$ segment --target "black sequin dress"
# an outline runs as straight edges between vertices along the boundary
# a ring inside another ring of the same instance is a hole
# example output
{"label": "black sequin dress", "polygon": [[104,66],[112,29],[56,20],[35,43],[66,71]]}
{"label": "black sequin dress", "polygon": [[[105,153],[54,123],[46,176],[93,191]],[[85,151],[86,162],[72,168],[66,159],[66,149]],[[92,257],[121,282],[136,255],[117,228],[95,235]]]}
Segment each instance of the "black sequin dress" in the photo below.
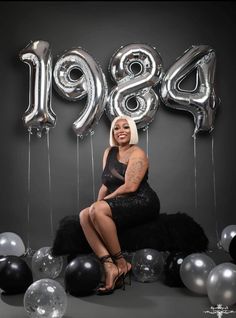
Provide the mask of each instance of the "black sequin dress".
{"label": "black sequin dress", "polygon": [[[148,171],[147,171],[139,187],[135,192],[128,194],[124,196],[118,196],[114,198],[104,199],[109,205],[111,209],[112,213],[112,217],[116,225],[118,230],[128,228],[154,220],[158,217],[160,209],[160,202],[158,197],[156,193],[150,186],[147,181],[148,179]],[[102,176],[102,182],[108,189],[109,193],[113,192],[120,186],[124,183],[124,179],[127,166],[126,164],[120,162],[117,157],[118,153],[118,147],[112,147],[109,152],[107,158],[106,164]]]}

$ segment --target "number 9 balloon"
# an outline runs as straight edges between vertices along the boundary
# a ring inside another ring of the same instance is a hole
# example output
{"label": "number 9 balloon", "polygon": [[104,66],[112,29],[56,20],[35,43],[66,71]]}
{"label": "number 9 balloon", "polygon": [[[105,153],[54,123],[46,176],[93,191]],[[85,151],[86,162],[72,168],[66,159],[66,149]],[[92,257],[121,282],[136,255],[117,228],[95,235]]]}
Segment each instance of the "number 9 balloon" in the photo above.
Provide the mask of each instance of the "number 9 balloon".
{"label": "number 9 balloon", "polygon": [[24,124],[30,132],[32,128],[37,130],[37,134],[40,138],[43,131],[55,126],[56,122],[56,116],[52,110],[51,107],[52,79],[52,59],[50,46],[48,42],[40,40],[31,42],[19,53],[20,58],[24,63],[28,64],[30,72],[29,95],[29,105],[23,116],[23,120]]}
{"label": "number 9 balloon", "polygon": [[[217,100],[214,89],[215,63],[216,59],[214,50],[208,46],[204,45],[200,45],[198,46],[193,46],[186,50],[182,56],[178,58],[174,64],[169,69],[163,78],[161,86],[161,97],[165,105],[166,106],[171,108],[190,112],[194,117],[195,126],[194,135],[201,131],[212,131],[216,110]],[[192,91],[181,89],[180,86],[181,82],[196,68],[196,86]]]}
{"label": "number 9 balloon", "polygon": [[154,116],[159,106],[159,98],[152,88],[161,80],[162,74],[162,60],[155,48],[145,44],[129,44],[120,48],[113,56],[110,61],[109,70],[112,78],[117,84],[112,90],[109,95],[106,110],[106,114],[111,121],[117,116],[126,115],[132,117],[136,123],[137,128],[146,128],[154,118]]}
{"label": "number 9 balloon", "polygon": [[[84,110],[78,119],[73,124],[73,129],[77,136],[83,137],[92,131],[93,127],[99,120],[103,113],[107,99],[107,85],[105,77],[102,70],[92,57],[85,51],[79,47],[67,51],[59,58],[55,65],[53,74],[54,78],[55,87],[61,96],[71,101],[76,101],[86,96],[87,96],[87,102]],[[83,73],[82,77],[77,78],[73,78],[72,73],[76,70]]]}

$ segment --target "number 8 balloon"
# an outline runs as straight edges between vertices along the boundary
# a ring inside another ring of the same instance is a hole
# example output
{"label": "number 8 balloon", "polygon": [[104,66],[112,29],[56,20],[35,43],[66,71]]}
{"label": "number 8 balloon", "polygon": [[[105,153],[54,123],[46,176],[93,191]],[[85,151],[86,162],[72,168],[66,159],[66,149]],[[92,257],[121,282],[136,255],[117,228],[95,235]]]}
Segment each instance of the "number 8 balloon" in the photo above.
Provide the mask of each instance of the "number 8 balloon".
{"label": "number 8 balloon", "polygon": [[[206,45],[200,45],[198,46],[193,46],[186,50],[182,56],[178,58],[174,64],[169,69],[163,78],[161,88],[161,97],[165,105],[173,109],[184,110],[190,112],[194,117],[195,126],[194,135],[195,135],[200,131],[212,131],[216,111],[217,99],[214,90],[215,62],[216,60],[214,50]],[[196,68],[196,87],[191,91],[185,90],[180,88],[181,82]]]}
{"label": "number 8 balloon", "polygon": [[[94,126],[99,120],[103,113],[107,99],[107,85],[105,77],[102,70],[92,57],[84,50],[79,47],[67,51],[58,59],[55,65],[53,74],[55,87],[61,96],[71,101],[76,101],[87,96],[87,102],[84,110],[78,119],[73,124],[73,129],[78,137],[83,137],[92,131]],[[72,73],[77,70],[83,74],[81,78],[73,78]]]}
{"label": "number 8 balloon", "polygon": [[146,128],[154,118],[154,116],[159,106],[159,98],[152,88],[161,80],[162,74],[162,60],[155,48],[145,44],[129,44],[120,48],[112,57],[110,61],[109,69],[112,79],[118,84],[112,90],[109,95],[106,109],[106,113],[111,122],[116,116],[125,115],[132,117],[136,123],[137,128]]}
{"label": "number 8 balloon", "polygon": [[33,128],[37,130],[37,134],[40,138],[44,129],[48,130],[50,128],[55,126],[56,122],[56,116],[51,108],[52,79],[52,59],[50,46],[48,42],[40,40],[31,42],[22,50],[21,50],[19,55],[21,60],[29,66],[30,72],[29,97],[29,105],[23,116],[23,120],[24,124],[30,132]]}

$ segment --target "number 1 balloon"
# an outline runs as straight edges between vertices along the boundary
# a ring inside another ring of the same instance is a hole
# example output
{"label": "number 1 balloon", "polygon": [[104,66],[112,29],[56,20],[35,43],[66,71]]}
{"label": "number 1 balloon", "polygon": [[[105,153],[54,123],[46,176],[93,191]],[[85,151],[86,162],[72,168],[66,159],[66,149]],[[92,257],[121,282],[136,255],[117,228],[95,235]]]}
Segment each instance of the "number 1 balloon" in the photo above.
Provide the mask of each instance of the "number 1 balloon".
{"label": "number 1 balloon", "polygon": [[[194,135],[201,131],[212,131],[217,107],[217,100],[214,88],[214,82],[216,58],[214,50],[210,47],[206,45],[201,45],[197,46],[193,46],[186,50],[182,56],[178,58],[174,64],[170,67],[163,78],[160,91],[161,91],[161,97],[165,105],[166,106],[171,108],[190,112],[194,118],[195,126]],[[192,91],[183,89],[179,86],[185,78],[194,70],[196,70],[196,86]]]}
{"label": "number 1 balloon", "polygon": [[[84,110],[77,120],[73,124],[73,129],[77,136],[83,137],[93,130],[94,125],[98,122],[104,111],[107,98],[107,85],[106,80],[101,68],[95,61],[86,51],[79,47],[67,51],[59,58],[55,65],[53,74],[54,78],[55,87],[61,96],[71,101],[75,101],[87,96],[87,102]],[[82,77],[77,78],[73,78],[72,73],[76,70],[83,73]]]}
{"label": "number 1 balloon", "polygon": [[116,116],[125,115],[132,117],[136,123],[138,128],[146,128],[153,120],[156,112],[159,106],[159,100],[158,96],[152,88],[160,82],[162,75],[162,60],[155,48],[145,44],[128,44],[117,51],[111,59],[109,69],[112,78],[117,84],[112,90],[109,95],[106,109],[106,113],[111,122]]}
{"label": "number 1 balloon", "polygon": [[55,126],[56,122],[56,116],[51,107],[52,78],[52,58],[50,46],[48,42],[40,40],[31,42],[22,50],[21,50],[19,55],[22,62],[28,64],[30,73],[29,84],[29,105],[23,116],[23,120],[24,124],[31,132],[33,128],[37,130],[37,134],[40,138],[43,131]]}

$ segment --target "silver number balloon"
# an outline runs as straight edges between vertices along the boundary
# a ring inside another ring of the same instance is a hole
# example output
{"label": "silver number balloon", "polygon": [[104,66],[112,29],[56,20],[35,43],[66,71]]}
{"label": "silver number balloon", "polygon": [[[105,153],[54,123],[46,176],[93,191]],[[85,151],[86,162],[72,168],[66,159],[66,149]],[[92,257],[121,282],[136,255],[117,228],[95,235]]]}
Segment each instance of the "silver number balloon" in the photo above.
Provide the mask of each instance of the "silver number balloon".
{"label": "silver number balloon", "polygon": [[132,117],[136,123],[138,129],[146,127],[153,121],[156,112],[159,106],[159,96],[154,92],[153,87],[160,82],[162,75],[162,60],[155,48],[145,44],[129,44],[120,48],[112,57],[110,62],[109,69],[112,78],[117,84],[110,92],[106,109],[106,113],[111,122],[116,116],[125,115]]}
{"label": "silver number balloon", "polygon": [[43,131],[55,126],[56,122],[56,116],[51,107],[52,79],[52,60],[51,49],[49,43],[45,41],[40,40],[29,43],[23,50],[21,50],[19,55],[21,60],[29,66],[29,71],[30,75],[29,82],[29,105],[23,116],[23,121],[28,130],[37,129],[37,134],[40,138]]}
{"label": "silver number balloon", "polygon": [[[216,58],[215,51],[210,47],[206,45],[201,45],[197,46],[193,46],[186,50],[183,55],[179,57],[173,65],[168,69],[163,78],[160,91],[161,91],[161,97],[165,105],[170,108],[187,111],[193,115],[195,124],[194,136],[201,131],[212,131],[218,102],[214,89],[214,82]],[[183,80],[196,69],[196,84],[194,90],[185,90],[180,87]]]}
{"label": "silver number balloon", "polygon": [[[77,136],[83,137],[93,130],[94,125],[98,122],[104,111],[107,98],[107,85],[106,80],[101,68],[91,56],[86,51],[79,47],[67,51],[59,58],[55,65],[53,74],[55,86],[56,89],[61,96],[71,101],[76,101],[86,96],[87,96],[87,102],[84,110],[77,120],[73,124],[73,129]],[[82,77],[77,78],[73,78],[72,73],[74,70],[78,70],[83,74]]]}
{"label": "silver number balloon", "polygon": [[231,263],[222,263],[211,270],[208,276],[207,283],[207,291],[208,297],[211,303],[215,305],[217,304],[228,305],[232,305],[236,304],[236,265]]}
{"label": "silver number balloon", "polygon": [[214,261],[208,256],[204,254],[200,253],[193,253],[184,258],[184,259],[180,267],[180,276],[182,281],[187,288],[193,292],[204,295],[205,294],[207,294],[207,281],[208,275],[212,269],[216,266]]}

